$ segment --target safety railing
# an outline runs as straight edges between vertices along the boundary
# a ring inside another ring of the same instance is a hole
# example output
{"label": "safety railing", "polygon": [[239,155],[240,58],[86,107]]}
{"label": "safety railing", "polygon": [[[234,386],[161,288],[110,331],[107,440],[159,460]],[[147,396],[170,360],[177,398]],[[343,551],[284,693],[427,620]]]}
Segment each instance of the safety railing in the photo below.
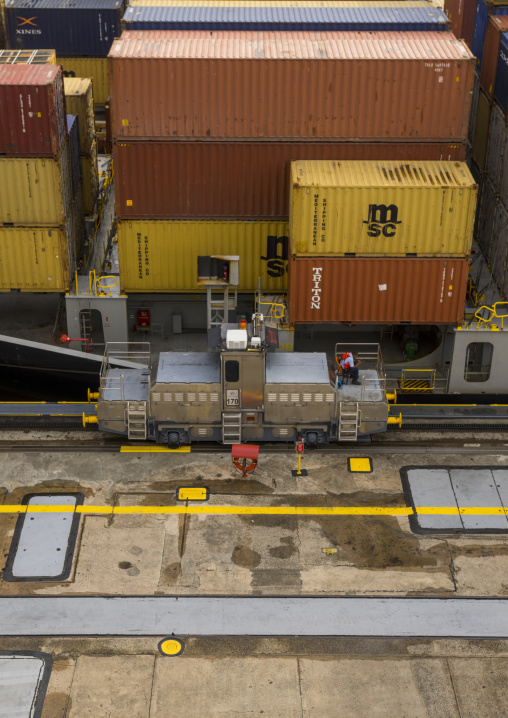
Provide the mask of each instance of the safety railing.
{"label": "safety railing", "polygon": [[286,323],[286,313],[287,309],[285,304],[281,302],[276,302],[267,298],[263,298],[261,291],[256,291],[256,312],[263,314],[266,320],[270,320],[278,322],[282,324]]}
{"label": "safety railing", "polygon": [[116,376],[111,376],[112,363],[114,360],[119,361],[127,361],[146,366],[149,372],[151,368],[150,342],[108,342],[106,345],[100,372],[100,389],[102,399],[105,391],[112,392],[112,400],[125,400],[125,386],[126,382],[123,374]]}
{"label": "safety railing", "polygon": [[362,361],[362,364],[370,364],[370,368],[375,369],[380,377],[385,378],[385,373],[381,350],[379,343],[359,343],[350,342],[346,343],[337,343],[335,346],[335,357],[340,358],[343,354],[349,352],[358,354],[358,359]]}
{"label": "safety railing", "polygon": [[400,390],[404,392],[427,393],[432,393],[436,385],[436,370],[420,368],[421,369],[403,369],[402,371],[400,383]]}

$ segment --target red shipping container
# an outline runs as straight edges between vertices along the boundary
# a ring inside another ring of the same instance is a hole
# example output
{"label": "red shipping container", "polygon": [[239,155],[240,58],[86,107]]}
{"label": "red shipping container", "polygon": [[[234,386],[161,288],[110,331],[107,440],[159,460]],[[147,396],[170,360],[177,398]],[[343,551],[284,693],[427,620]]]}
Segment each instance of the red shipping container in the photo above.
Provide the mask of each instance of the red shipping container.
{"label": "red shipping container", "polygon": [[22,156],[53,157],[58,154],[67,136],[66,116],[62,68],[57,65],[0,65],[0,153],[9,156]]}
{"label": "red shipping container", "polygon": [[470,48],[472,42],[476,15],[477,4],[477,0],[444,0],[444,10],[448,17],[451,23],[451,29],[455,36],[464,40]]}
{"label": "red shipping container", "polygon": [[230,139],[285,140],[326,139],[402,141],[463,141],[467,135],[475,59],[464,42],[445,32],[284,32],[130,31],[113,43],[109,56],[112,103],[113,137],[119,139]]}
{"label": "red shipping container", "polygon": [[292,258],[288,263],[288,297],[290,321],[294,323],[344,322],[386,324],[412,323],[417,324],[457,324],[463,321],[469,263],[467,259],[433,258]]}
{"label": "red shipping container", "polygon": [[290,161],[295,160],[323,160],[327,159],[348,160],[465,160],[466,150],[465,144],[409,143],[342,143],[311,142],[291,143],[268,142],[138,142],[115,143],[113,154],[115,172],[116,212],[120,219],[205,219],[222,218],[245,219],[287,219],[289,215],[290,177]]}
{"label": "red shipping container", "polygon": [[486,29],[480,78],[480,86],[490,100],[493,100],[496,77],[498,65],[501,36],[503,33],[508,32],[508,15],[489,16]]}

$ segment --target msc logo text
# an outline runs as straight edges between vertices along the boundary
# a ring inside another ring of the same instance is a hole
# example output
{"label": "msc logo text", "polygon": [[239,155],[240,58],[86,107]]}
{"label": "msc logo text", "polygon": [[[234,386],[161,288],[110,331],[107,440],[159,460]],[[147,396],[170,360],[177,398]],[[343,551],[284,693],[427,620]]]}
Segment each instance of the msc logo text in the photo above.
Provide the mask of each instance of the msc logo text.
{"label": "msc logo text", "polygon": [[369,204],[368,219],[362,222],[367,225],[367,235],[371,237],[378,237],[382,234],[385,237],[390,238],[395,236],[397,225],[401,223],[398,219],[398,207],[393,204],[388,206],[381,204]]}
{"label": "msc logo text", "polygon": [[287,271],[287,263],[289,255],[289,238],[286,236],[279,237],[275,236],[267,236],[267,243],[266,256],[261,256],[260,259],[267,262],[267,275],[274,278],[283,276]]}

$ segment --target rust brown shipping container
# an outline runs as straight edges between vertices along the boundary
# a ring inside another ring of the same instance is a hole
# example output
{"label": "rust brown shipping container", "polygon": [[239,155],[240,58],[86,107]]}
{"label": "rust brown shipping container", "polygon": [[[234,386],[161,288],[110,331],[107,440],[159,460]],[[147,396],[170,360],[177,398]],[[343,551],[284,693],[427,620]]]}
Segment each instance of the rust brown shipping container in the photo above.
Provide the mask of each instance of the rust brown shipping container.
{"label": "rust brown shipping container", "polygon": [[490,100],[493,100],[496,77],[499,59],[500,42],[502,34],[508,32],[508,15],[489,16],[486,29],[480,78],[480,86]]}
{"label": "rust brown shipping container", "polygon": [[62,69],[56,65],[47,64],[43,65],[0,65],[0,154],[11,156],[53,157],[58,154],[67,137],[67,128]]}
{"label": "rust brown shipping container", "polygon": [[278,139],[282,140],[329,139],[401,141],[464,141],[467,132],[474,72],[474,58],[464,42],[447,32],[286,32],[130,31],[114,42],[109,55],[112,102],[113,137],[119,139]]}
{"label": "rust brown shipping container", "polygon": [[289,215],[290,178],[290,164],[292,160],[353,160],[465,160],[465,144],[427,143],[327,143],[305,142],[297,143],[253,142],[240,143],[210,142],[126,142],[114,144],[115,187],[117,216],[127,219],[226,218],[287,219]]}
{"label": "rust brown shipping container", "polygon": [[451,23],[451,29],[455,36],[464,40],[470,48],[472,42],[474,29],[477,5],[477,0],[444,0],[444,10],[448,17]]}
{"label": "rust brown shipping container", "polygon": [[297,323],[342,322],[388,324],[410,323],[417,324],[458,324],[463,320],[469,262],[465,259],[435,258],[299,258],[288,261],[288,297],[290,322]]}

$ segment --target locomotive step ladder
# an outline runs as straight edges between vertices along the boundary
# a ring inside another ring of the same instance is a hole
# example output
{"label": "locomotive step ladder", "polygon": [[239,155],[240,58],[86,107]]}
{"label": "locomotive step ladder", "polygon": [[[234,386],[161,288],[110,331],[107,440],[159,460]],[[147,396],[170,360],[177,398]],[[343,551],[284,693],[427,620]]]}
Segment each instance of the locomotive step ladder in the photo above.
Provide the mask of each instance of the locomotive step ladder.
{"label": "locomotive step ladder", "polygon": [[360,413],[359,410],[359,406],[357,402],[340,402],[339,407],[338,441],[356,441],[358,434],[358,426]]}
{"label": "locomotive step ladder", "polygon": [[147,403],[143,401],[127,401],[127,417],[128,439],[133,439],[146,440],[147,436]]}
{"label": "locomotive step ladder", "polygon": [[241,412],[228,412],[224,411],[222,414],[222,444],[235,444],[241,442],[241,428],[242,416]]}

